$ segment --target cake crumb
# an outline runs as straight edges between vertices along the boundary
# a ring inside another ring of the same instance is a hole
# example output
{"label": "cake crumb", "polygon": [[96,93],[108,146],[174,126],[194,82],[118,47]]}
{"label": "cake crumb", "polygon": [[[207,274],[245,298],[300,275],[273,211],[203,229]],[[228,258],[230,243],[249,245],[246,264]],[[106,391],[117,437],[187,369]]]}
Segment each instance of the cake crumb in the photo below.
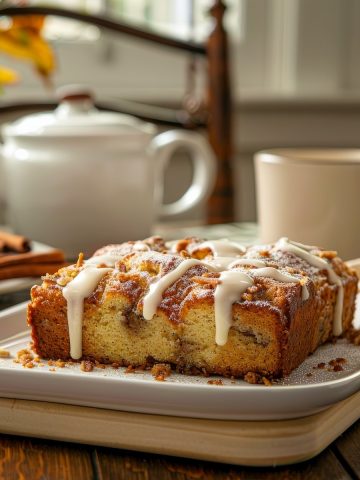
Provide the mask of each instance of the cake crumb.
{"label": "cake crumb", "polygon": [[17,357],[19,358],[24,355],[27,355],[31,353],[28,349],[22,349],[17,352]]}
{"label": "cake crumb", "polygon": [[272,386],[272,382],[266,377],[262,377],[262,381],[265,386]]}
{"label": "cake crumb", "polygon": [[120,368],[120,363],[118,362],[114,362],[111,364],[112,368],[116,369]]}
{"label": "cake crumb", "polygon": [[0,348],[0,358],[9,358],[11,355],[9,351],[4,349]]}
{"label": "cake crumb", "polygon": [[242,300],[250,302],[254,299],[252,298],[254,298],[252,294],[250,293],[245,292],[244,294],[243,292],[241,299],[242,297]]}
{"label": "cake crumb", "polygon": [[356,328],[351,328],[347,335],[347,337],[351,343],[352,343],[355,345],[360,345],[360,331],[355,329]]}
{"label": "cake crumb", "polygon": [[106,365],[99,362],[100,361],[95,360],[95,367],[101,369],[105,369],[106,367]]}
{"label": "cake crumb", "polygon": [[[14,363],[19,363],[23,366],[25,367],[27,363],[32,362],[34,358],[33,354],[27,349],[22,349],[17,352],[17,362]],[[33,367],[28,367],[31,368]]]}
{"label": "cake crumb", "polygon": [[166,378],[171,375],[171,366],[167,364],[163,364],[159,363],[152,366],[151,373],[155,379],[155,380],[160,381],[165,381]]}
{"label": "cake crumb", "polygon": [[308,372],[307,374],[306,372],[306,377],[310,377],[314,375],[310,372]]}
{"label": "cake crumb", "polygon": [[339,357],[337,359],[336,357],[336,362],[339,364],[343,364],[347,363],[347,360],[345,358]]}
{"label": "cake crumb", "polygon": [[328,363],[331,368],[328,369],[328,371],[332,371],[337,372],[342,371],[344,370],[343,365],[344,364],[346,363],[346,359],[341,357],[338,357],[338,358],[330,360]]}
{"label": "cake crumb", "polygon": [[80,252],[78,258],[76,265],[76,268],[79,268],[83,266],[84,262],[84,256],[83,252]]}
{"label": "cake crumb", "polygon": [[220,379],[212,379],[214,380],[209,380],[208,379],[207,384],[212,385],[223,386],[223,381]]}
{"label": "cake crumb", "polygon": [[88,360],[82,360],[80,366],[80,370],[86,372],[91,372],[93,370],[94,366],[92,362]]}
{"label": "cake crumb", "polygon": [[325,362],[321,362],[316,365],[318,366],[314,366],[313,369],[325,369],[326,365]]}
{"label": "cake crumb", "polygon": [[338,255],[338,253],[337,251],[323,250],[318,250],[316,254],[318,256],[321,258],[325,258],[330,260],[334,258]]}
{"label": "cake crumb", "polygon": [[195,276],[191,278],[191,280],[201,285],[218,286],[221,282],[218,278],[203,276]]}
{"label": "cake crumb", "polygon": [[125,371],[125,374],[136,373],[136,370],[134,366],[132,365],[128,365]]}
{"label": "cake crumb", "polygon": [[336,364],[335,366],[334,364],[333,371],[335,372],[342,371],[344,370],[342,366],[340,364]]}
{"label": "cake crumb", "polygon": [[244,377],[244,381],[245,381],[250,384],[257,384],[261,382],[261,376],[254,372],[248,372]]}
{"label": "cake crumb", "polygon": [[59,359],[55,362],[55,366],[60,368],[64,368],[65,366],[65,362],[60,359]]}
{"label": "cake crumb", "polygon": [[50,372],[56,372],[56,369],[52,367],[52,368],[49,369]]}

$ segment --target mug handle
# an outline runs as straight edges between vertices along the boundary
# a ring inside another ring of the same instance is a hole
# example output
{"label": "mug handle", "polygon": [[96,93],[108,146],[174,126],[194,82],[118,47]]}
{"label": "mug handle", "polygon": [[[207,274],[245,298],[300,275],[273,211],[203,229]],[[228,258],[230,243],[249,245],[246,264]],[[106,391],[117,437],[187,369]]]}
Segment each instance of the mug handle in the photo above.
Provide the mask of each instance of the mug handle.
{"label": "mug handle", "polygon": [[[155,201],[158,208],[158,213],[163,217],[175,215],[182,213],[189,210],[209,197],[215,185],[216,173],[217,172],[215,155],[203,136],[197,133],[193,132],[178,130],[170,130],[156,136],[149,145],[150,155],[154,156],[157,168],[155,174]],[[169,204],[163,204],[164,178],[165,170],[170,159],[174,152],[181,147],[183,147],[190,151],[193,164],[193,176],[192,183],[183,195],[177,200]]]}

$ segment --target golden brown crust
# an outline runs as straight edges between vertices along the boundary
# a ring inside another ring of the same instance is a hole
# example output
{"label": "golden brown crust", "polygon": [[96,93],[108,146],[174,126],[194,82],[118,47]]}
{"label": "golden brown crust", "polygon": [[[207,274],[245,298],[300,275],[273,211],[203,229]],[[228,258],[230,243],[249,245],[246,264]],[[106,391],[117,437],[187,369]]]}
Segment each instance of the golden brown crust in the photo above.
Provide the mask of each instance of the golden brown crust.
{"label": "golden brown crust", "polygon": [[[223,346],[215,345],[214,294],[219,273],[209,272],[205,265],[194,265],[166,290],[154,318],[150,322],[142,318],[143,299],[152,280],[176,268],[184,259],[178,254],[185,251],[186,257],[205,258],[212,253],[208,249],[200,249],[201,240],[194,238],[181,240],[168,252],[162,239],[157,237],[140,242],[130,242],[117,246],[107,246],[94,254],[101,255],[115,249],[122,254],[114,270],[105,275],[93,293],[84,302],[83,335],[83,358],[122,365],[142,365],[150,360],[177,365],[178,369],[185,371],[193,368],[210,373],[239,377],[251,372],[276,378],[290,372],[321,344],[331,339],[335,304],[338,287],[329,283],[328,272],[319,270],[293,254],[275,250],[272,246],[250,247],[247,254],[259,259],[266,259],[267,264],[299,278],[300,283],[283,283],[270,278],[254,277],[254,283],[233,306],[233,322],[227,343]],[[35,352],[42,358],[70,359],[70,346],[67,321],[67,305],[62,293],[63,287],[78,274],[82,267],[76,265],[62,269],[54,275],[46,276],[42,286],[32,287],[27,323],[31,326]],[[343,329],[345,333],[350,332],[358,280],[356,274],[331,252],[322,252],[342,280],[344,287]],[[310,299],[302,301],[302,284],[306,284]]]}

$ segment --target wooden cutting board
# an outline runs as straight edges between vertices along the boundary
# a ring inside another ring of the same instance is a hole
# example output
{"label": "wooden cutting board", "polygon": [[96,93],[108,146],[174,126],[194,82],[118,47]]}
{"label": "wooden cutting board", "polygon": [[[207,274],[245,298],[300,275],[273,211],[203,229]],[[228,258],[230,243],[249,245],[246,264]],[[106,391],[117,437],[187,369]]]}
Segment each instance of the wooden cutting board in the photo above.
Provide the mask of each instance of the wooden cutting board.
{"label": "wooden cutting board", "polygon": [[349,398],[315,415],[298,419],[278,421],[229,421],[185,418],[124,412],[94,408],[25,400],[0,399],[0,431],[4,433],[89,444],[220,462],[243,465],[264,466],[296,463],[310,458],[319,453],[360,417],[360,391]]}

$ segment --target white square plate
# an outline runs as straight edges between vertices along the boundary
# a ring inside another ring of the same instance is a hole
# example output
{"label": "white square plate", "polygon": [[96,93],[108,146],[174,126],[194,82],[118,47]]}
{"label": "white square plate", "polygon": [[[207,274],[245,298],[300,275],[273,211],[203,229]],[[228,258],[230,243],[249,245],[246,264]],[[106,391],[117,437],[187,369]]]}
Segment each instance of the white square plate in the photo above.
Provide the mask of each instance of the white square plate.
{"label": "white square plate", "polygon": [[[294,418],[314,414],[360,390],[360,347],[349,344],[344,340],[321,347],[288,377],[271,386],[251,385],[241,380],[222,379],[222,386],[208,384],[209,378],[182,375],[174,373],[163,382],[155,381],[150,372],[126,374],[124,368],[115,369],[109,366],[105,369],[96,368],[88,373],[80,371],[79,364],[68,364],[63,368],[56,368],[54,373],[47,364],[30,369],[25,368],[13,361],[18,350],[29,347],[30,335],[26,325],[26,302],[0,312],[0,347],[11,351],[12,358],[0,358],[0,397],[27,399],[63,403],[134,412],[200,418],[236,420],[269,420]],[[346,359],[343,371],[337,372],[314,368],[321,362],[328,363],[331,359],[342,357]]]}

